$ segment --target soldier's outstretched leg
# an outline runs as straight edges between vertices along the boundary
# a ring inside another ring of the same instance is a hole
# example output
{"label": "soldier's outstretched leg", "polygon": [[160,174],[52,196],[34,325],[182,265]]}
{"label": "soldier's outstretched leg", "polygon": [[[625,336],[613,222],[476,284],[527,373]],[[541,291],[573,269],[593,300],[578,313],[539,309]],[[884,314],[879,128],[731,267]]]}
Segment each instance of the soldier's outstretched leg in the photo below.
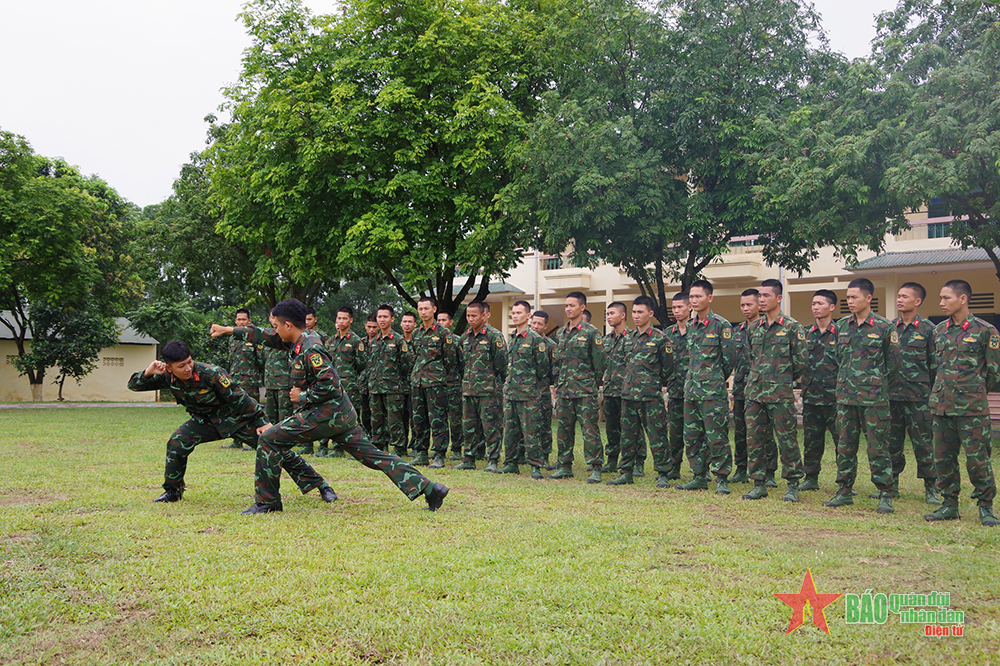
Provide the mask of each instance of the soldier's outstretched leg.
{"label": "soldier's outstretched leg", "polygon": [[[187,464],[187,458],[197,445],[204,442],[222,439],[228,436],[221,433],[211,424],[194,419],[190,419],[176,429],[168,440],[166,453],[163,488],[165,492],[155,501],[162,502],[172,502],[181,499],[185,488],[184,478]],[[234,436],[234,441],[239,441]]]}

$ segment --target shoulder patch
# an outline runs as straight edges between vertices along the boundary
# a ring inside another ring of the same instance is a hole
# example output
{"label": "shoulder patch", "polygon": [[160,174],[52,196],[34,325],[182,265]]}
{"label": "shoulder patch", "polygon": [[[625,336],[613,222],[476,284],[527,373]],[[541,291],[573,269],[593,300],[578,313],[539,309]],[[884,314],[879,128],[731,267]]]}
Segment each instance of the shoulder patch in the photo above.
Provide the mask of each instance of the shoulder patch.
{"label": "shoulder patch", "polygon": [[365,351],[365,347],[363,341],[362,343],[358,343],[357,347],[358,351],[364,352]]}
{"label": "shoulder patch", "polygon": [[538,351],[544,353],[545,349],[545,344],[544,342],[540,342],[538,345]]}
{"label": "shoulder patch", "polygon": [[805,341],[806,337],[805,332],[804,330],[800,328],[797,332],[797,339],[800,341]]}
{"label": "shoulder patch", "polygon": [[450,345],[453,344],[453,338],[451,335],[447,335],[446,337],[445,335],[445,340],[446,344]]}
{"label": "shoulder patch", "polygon": [[672,344],[668,341],[665,345],[665,351],[668,355],[673,353],[673,349]]}
{"label": "shoulder patch", "polygon": [[596,345],[601,346],[603,345],[603,338],[602,336],[598,336],[594,338],[595,342]]}
{"label": "shoulder patch", "polygon": [[724,327],[722,331],[722,337],[725,339],[731,339],[732,337],[732,331],[731,327]]}
{"label": "shoulder patch", "polygon": [[401,341],[400,346],[401,351],[405,353],[408,352],[408,347],[406,341]]}
{"label": "shoulder patch", "polygon": [[995,350],[1000,349],[1000,335],[995,334],[990,336],[989,344],[989,348]]}
{"label": "shoulder patch", "polygon": [[226,375],[221,375],[219,378],[219,382],[224,388],[228,388],[231,384],[230,378]]}
{"label": "shoulder patch", "polygon": [[895,329],[893,329],[890,334],[890,339],[891,343],[896,344],[899,342],[899,338],[898,333]]}
{"label": "shoulder patch", "polygon": [[496,345],[499,349],[504,347],[504,342],[502,338],[497,338],[496,341]]}
{"label": "shoulder patch", "polygon": [[321,355],[317,353],[309,354],[309,359],[310,363],[314,368],[318,368],[322,366],[323,362]]}

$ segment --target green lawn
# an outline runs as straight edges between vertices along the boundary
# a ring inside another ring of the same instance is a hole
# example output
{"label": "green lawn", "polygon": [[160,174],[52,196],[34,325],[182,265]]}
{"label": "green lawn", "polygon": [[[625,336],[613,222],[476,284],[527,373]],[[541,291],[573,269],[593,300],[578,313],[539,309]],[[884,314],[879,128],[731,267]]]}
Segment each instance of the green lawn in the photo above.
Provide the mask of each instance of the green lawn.
{"label": "green lawn", "polygon": [[[1000,604],[997,577],[1000,530],[981,528],[965,482],[960,523],[925,524],[922,489],[909,462],[895,516],[877,516],[865,473],[856,506],[832,511],[820,505],[834,492],[832,455],[828,452],[820,493],[804,493],[798,506],[780,502],[780,491],[754,504],[738,499],[748,486],[735,486],[731,496],[654,489],[655,473],[626,488],[586,485],[579,454],[576,479],[556,483],[443,469],[432,476],[453,488],[441,512],[429,513],[422,499],[410,504],[383,476],[347,459],[311,459],[337,490],[341,501],[327,506],[315,494],[300,496],[286,477],[283,514],[253,517],[238,514],[252,502],[253,454],[222,450],[217,443],[203,445],[190,457],[185,500],[172,506],[150,503],[159,494],[165,438],[184,417],[181,409],[0,410],[0,664],[605,664],[717,663],[980,664],[1000,661]],[[791,611],[772,594],[798,592],[808,566],[820,593],[951,592],[951,607],[967,612],[962,638],[924,638],[922,625],[902,625],[893,614],[883,626],[846,625],[843,597],[827,608],[830,636],[809,624],[786,636]]]}

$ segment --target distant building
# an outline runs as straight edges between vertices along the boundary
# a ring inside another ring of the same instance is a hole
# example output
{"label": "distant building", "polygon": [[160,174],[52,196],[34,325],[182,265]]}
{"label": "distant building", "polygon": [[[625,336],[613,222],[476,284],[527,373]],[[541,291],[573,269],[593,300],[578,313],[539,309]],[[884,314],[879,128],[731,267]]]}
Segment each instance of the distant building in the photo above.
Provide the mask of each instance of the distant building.
{"label": "distant building", "polygon": [[[101,351],[94,371],[84,377],[79,385],[71,378],[67,378],[63,390],[63,397],[69,401],[116,401],[149,402],[156,401],[156,392],[132,392],[125,387],[131,374],[146,367],[156,358],[157,341],[132,329],[127,319],[117,318],[121,332],[118,344]],[[28,402],[32,400],[31,389],[27,377],[18,374],[14,361],[18,354],[12,332],[0,322],[0,402]],[[58,368],[51,368],[47,371],[43,386],[43,400],[56,400],[59,388],[51,382],[59,376]],[[30,333],[26,345],[30,348]]]}

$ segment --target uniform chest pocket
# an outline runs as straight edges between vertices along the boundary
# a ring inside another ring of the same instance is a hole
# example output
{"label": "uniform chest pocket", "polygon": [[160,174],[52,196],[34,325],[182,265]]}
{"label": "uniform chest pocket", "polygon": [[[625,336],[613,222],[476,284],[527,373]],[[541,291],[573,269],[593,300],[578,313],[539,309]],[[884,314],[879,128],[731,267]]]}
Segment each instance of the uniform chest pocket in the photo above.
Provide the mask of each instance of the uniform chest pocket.
{"label": "uniform chest pocket", "polygon": [[209,389],[204,390],[199,390],[194,396],[194,400],[199,404],[211,404],[215,402],[215,395],[213,391]]}

